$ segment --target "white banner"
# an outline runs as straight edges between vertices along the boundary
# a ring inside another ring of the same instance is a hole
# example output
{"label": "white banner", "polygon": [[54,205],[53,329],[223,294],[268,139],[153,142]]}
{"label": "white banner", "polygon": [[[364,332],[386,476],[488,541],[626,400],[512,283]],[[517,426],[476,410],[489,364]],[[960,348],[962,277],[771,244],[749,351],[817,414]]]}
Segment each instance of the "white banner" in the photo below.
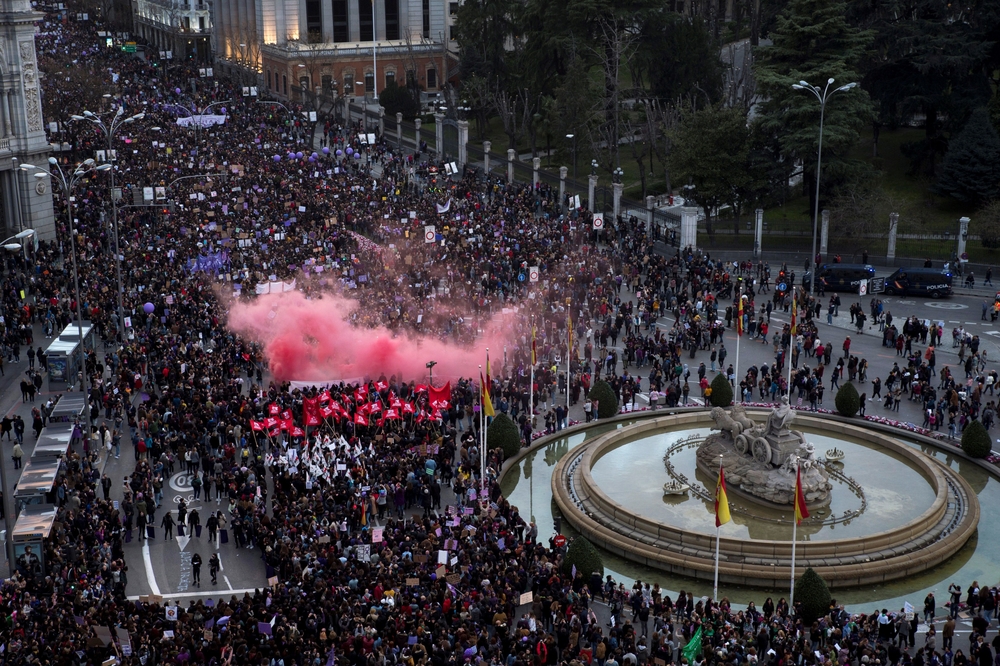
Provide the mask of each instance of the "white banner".
{"label": "white banner", "polygon": [[193,116],[181,117],[177,119],[178,126],[187,127],[194,125],[199,125],[202,127],[209,127],[215,125],[221,125],[225,123],[227,115],[194,115]]}

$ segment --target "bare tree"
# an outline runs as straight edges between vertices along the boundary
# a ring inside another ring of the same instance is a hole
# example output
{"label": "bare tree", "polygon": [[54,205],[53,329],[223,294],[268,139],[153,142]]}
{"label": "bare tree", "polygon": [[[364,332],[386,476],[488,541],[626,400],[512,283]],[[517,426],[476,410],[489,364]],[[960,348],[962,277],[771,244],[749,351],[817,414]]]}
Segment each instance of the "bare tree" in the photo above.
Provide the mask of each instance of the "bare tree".
{"label": "bare tree", "polygon": [[745,113],[749,113],[750,109],[758,100],[756,82],[753,73],[753,53],[748,40],[738,42],[727,45],[723,53],[723,60],[727,67],[724,73],[724,102],[726,106],[742,108]]}
{"label": "bare tree", "polygon": [[592,152],[596,154],[607,154],[609,158],[608,171],[612,170],[620,164],[619,146],[623,128],[622,123],[623,88],[621,80],[621,72],[630,70],[630,64],[635,55],[637,35],[634,30],[634,23],[618,17],[604,17],[599,20],[600,39],[598,45],[592,49],[604,74],[604,91],[597,103],[601,106],[603,120],[591,134]]}
{"label": "bare tree", "polygon": [[536,106],[532,104],[533,96],[525,89],[519,89],[512,92],[505,89],[497,82],[491,94],[491,103],[494,110],[500,118],[509,141],[509,148],[517,150],[517,140],[531,129]]}
{"label": "bare tree", "polygon": [[244,21],[235,26],[233,30],[227,35],[224,53],[228,51],[230,58],[237,66],[230,76],[243,87],[258,85],[262,66],[261,40],[255,23]]}

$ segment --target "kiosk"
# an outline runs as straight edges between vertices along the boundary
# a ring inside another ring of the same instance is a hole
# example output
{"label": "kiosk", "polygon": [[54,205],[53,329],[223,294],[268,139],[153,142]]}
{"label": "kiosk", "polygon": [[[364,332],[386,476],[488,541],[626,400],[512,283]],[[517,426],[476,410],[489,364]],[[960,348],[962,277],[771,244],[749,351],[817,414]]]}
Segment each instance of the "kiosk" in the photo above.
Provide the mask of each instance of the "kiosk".
{"label": "kiosk", "polygon": [[15,487],[14,496],[15,511],[20,512],[27,506],[38,505],[55,505],[54,490],[61,463],[58,459],[40,459],[33,457],[24,465],[20,478]]}
{"label": "kiosk", "polygon": [[86,397],[84,393],[78,392],[66,393],[60,396],[48,417],[48,423],[71,423],[78,419],[84,419],[83,411],[86,404]]}
{"label": "kiosk", "polygon": [[70,443],[74,427],[73,423],[57,423],[48,425],[44,428],[35,444],[31,457],[32,460],[53,459],[66,458],[70,449]]}

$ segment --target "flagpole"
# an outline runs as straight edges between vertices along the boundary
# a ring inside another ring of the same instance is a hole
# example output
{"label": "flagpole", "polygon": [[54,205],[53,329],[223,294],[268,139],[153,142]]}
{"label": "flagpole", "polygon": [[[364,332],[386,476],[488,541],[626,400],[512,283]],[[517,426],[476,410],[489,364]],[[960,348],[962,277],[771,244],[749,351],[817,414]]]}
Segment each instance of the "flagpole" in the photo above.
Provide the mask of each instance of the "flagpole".
{"label": "flagpole", "polygon": [[796,484],[793,499],[793,532],[791,558],[790,591],[789,612],[794,612],[795,573],[796,548],[797,530],[798,518],[796,514],[796,508],[798,500],[798,480],[799,460],[797,456],[795,460]]}
{"label": "flagpole", "polygon": [[[485,491],[485,481],[484,477],[485,459],[485,421],[484,408],[485,404],[483,394],[485,388],[481,383],[480,392],[480,408],[479,421],[480,431],[479,435],[480,443],[480,489],[481,493]],[[482,365],[479,364],[480,377],[482,377]]]}
{"label": "flagpole", "polygon": [[795,343],[795,339],[797,322],[795,321],[797,317],[796,306],[796,292],[793,285],[792,292],[792,324],[790,328],[790,337],[788,346],[786,347],[787,375],[787,389],[789,401],[791,401],[791,370],[792,366],[791,351]]}
{"label": "flagpole", "polygon": [[[570,364],[572,348],[572,317],[570,313],[568,321],[567,354],[567,366],[566,389],[566,413],[567,425],[568,423],[568,416],[570,405],[570,377],[571,373]],[[559,424],[557,424],[556,429],[559,430]]]}
{"label": "flagpole", "polygon": [[[735,385],[735,381],[739,380],[739,364],[741,333],[743,325],[742,319],[743,315],[738,313],[740,320],[737,330],[736,351],[736,360],[734,372],[734,390],[737,394],[736,402],[743,403],[742,393],[739,389],[739,385]],[[742,289],[739,297],[741,305],[742,303]]]}
{"label": "flagpole", "polygon": [[530,374],[529,393],[530,397],[529,404],[529,422],[533,425],[535,400],[534,395],[534,368],[536,360],[535,355],[535,335],[534,318],[532,315],[531,320],[531,336],[529,356],[530,362]]}
{"label": "flagpole", "polygon": [[[718,602],[718,588],[719,568],[720,546],[720,540],[721,526],[717,524],[714,572],[713,595],[713,601]],[[723,461],[723,457],[720,453],[719,460],[720,477],[722,473]],[[718,517],[716,522],[719,522]]]}

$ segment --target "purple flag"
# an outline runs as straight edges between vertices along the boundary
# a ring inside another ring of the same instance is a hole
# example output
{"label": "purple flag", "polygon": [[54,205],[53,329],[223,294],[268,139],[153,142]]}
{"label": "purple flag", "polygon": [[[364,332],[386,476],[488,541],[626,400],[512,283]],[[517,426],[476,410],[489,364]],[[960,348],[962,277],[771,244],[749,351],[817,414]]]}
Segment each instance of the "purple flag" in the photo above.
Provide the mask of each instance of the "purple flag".
{"label": "purple flag", "polygon": [[259,633],[270,636],[272,635],[272,628],[270,624],[266,622],[258,622],[258,629]]}

